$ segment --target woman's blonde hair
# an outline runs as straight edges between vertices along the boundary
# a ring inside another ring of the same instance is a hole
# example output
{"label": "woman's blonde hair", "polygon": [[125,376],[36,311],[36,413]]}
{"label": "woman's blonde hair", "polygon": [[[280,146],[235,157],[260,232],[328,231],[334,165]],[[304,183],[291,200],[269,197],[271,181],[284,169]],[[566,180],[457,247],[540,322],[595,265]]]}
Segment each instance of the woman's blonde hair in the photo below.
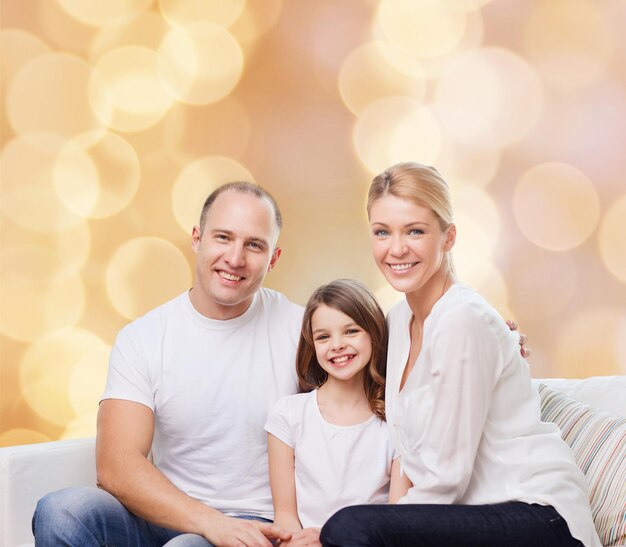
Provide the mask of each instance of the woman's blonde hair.
{"label": "woman's blonde hair", "polygon": [[[449,187],[438,171],[433,167],[420,164],[416,162],[405,162],[396,164],[388,168],[373,179],[368,192],[367,209],[368,217],[375,201],[387,195],[391,195],[399,198],[411,200],[418,205],[432,210],[438,219],[441,230],[445,232],[454,221],[454,216]],[[448,263],[450,271],[454,271],[451,257],[448,252]]]}
{"label": "woman's blonde hair", "polygon": [[317,360],[311,324],[313,314],[320,305],[326,305],[342,312],[348,316],[369,335],[372,347],[370,360],[365,369],[364,380],[364,389],[371,409],[374,414],[384,420],[385,416],[384,400],[387,344],[388,334],[385,316],[372,293],[358,281],[346,279],[340,279],[319,287],[311,296],[305,308],[300,338],[297,350],[296,367],[300,392],[308,392],[322,385],[327,379],[327,374]]}

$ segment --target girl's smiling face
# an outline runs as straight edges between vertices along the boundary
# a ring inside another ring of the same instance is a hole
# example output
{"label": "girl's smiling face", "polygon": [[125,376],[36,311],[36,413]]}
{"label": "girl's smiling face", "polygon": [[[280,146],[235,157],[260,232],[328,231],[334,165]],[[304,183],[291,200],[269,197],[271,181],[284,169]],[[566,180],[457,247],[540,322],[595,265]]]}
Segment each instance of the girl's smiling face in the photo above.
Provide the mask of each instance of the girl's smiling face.
{"label": "girl's smiling face", "polygon": [[373,256],[378,267],[393,288],[406,294],[414,293],[427,285],[446,266],[446,254],[454,244],[456,234],[454,225],[450,225],[447,230],[442,231],[438,216],[430,209],[421,206],[409,199],[401,198],[389,194],[381,197],[372,203],[370,210],[371,237]]}
{"label": "girl's smiling face", "polygon": [[346,381],[356,377],[362,377],[364,369],[371,359],[372,351],[370,335],[350,317],[336,308],[322,304],[313,313],[311,319],[312,334],[318,363],[328,373],[328,381],[337,380]]}

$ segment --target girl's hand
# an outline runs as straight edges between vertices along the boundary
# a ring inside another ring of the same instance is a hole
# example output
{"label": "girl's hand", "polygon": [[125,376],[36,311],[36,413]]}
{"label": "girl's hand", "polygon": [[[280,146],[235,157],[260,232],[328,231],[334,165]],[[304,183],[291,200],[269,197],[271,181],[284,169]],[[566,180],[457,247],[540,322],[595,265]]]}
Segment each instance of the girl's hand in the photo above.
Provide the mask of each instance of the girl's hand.
{"label": "girl's hand", "polygon": [[[519,333],[519,338],[520,352],[523,358],[528,357],[531,353],[531,348],[524,348],[528,338],[524,333]],[[516,323],[511,320],[507,320],[506,323],[512,331],[517,331],[518,327]]]}
{"label": "girl's hand", "polygon": [[320,530],[319,528],[307,528],[293,534],[291,540],[287,541],[281,541],[279,545],[282,547],[302,547],[306,546],[313,547],[321,547],[321,544],[319,540]]}

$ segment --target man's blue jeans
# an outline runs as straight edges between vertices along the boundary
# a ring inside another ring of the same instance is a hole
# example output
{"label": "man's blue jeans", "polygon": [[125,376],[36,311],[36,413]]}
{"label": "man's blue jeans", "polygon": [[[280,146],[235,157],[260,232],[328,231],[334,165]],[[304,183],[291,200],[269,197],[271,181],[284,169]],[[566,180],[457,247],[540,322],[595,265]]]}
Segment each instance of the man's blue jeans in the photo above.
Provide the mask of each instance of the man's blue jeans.
{"label": "man's blue jeans", "polygon": [[566,523],[553,507],[518,502],[489,505],[366,505],[349,507],[341,510],[331,517],[322,529],[320,538],[324,547],[371,547],[375,546],[394,547],[541,547],[580,547],[582,543],[571,537]]}
{"label": "man's blue jeans", "polygon": [[[116,547],[161,546],[166,544],[170,547],[206,547],[211,545],[207,540],[197,534],[186,534],[157,526],[131,513],[112,495],[102,489],[83,487],[74,487],[51,493],[39,500],[33,519],[32,525],[37,547],[67,546],[76,547],[100,547],[105,546]],[[265,519],[242,515],[237,518],[251,519],[271,522]]]}

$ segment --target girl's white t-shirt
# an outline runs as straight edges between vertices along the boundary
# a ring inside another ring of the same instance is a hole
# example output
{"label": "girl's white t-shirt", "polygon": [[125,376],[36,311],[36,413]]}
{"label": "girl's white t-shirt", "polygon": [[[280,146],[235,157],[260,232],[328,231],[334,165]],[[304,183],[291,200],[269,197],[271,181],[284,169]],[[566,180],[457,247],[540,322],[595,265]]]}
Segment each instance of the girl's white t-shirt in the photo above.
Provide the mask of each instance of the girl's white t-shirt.
{"label": "girl's white t-shirt", "polygon": [[312,392],[286,396],[277,401],[270,411],[265,427],[267,431],[292,448],[295,454],[295,481],[298,516],[303,527],[320,527],[338,510],[349,505],[387,503],[388,499],[391,464],[395,454],[387,424],[374,415],[364,423],[351,426],[340,426],[329,423],[321,415],[317,401],[317,389]]}

